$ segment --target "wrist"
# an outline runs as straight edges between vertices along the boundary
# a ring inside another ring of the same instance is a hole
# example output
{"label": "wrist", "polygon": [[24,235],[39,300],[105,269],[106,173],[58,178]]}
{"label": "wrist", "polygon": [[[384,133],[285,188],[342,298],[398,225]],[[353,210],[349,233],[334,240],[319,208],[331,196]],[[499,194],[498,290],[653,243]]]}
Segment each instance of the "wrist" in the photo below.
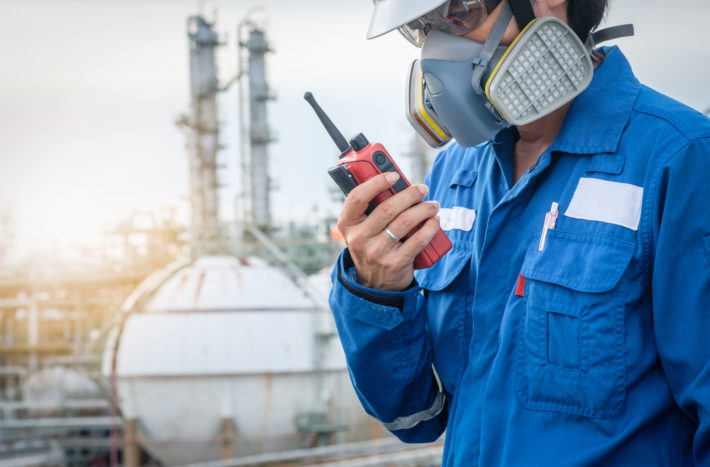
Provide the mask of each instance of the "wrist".
{"label": "wrist", "polygon": [[355,267],[355,279],[358,284],[369,289],[390,292],[403,292],[408,290],[417,285],[416,281],[413,276],[411,278],[402,280],[392,283],[385,281],[375,281],[366,279]]}

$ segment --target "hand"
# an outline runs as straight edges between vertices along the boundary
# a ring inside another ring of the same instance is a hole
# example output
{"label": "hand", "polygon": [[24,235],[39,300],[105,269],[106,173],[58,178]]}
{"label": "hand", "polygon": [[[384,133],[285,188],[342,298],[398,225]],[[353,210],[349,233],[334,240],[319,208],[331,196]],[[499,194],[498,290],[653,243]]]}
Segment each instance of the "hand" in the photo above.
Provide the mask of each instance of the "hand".
{"label": "hand", "polygon": [[[434,201],[420,203],[428,191],[426,185],[414,185],[390,197],[375,208],[370,215],[364,214],[369,204],[377,195],[391,187],[399,179],[399,174],[390,172],[375,176],[352,190],[346,199],[337,227],[345,240],[355,264],[358,282],[369,288],[391,291],[400,291],[409,286],[413,278],[413,263],[415,258],[430,242],[439,229],[439,220],[436,215],[440,205]],[[422,222],[422,227],[404,242],[394,241],[385,231],[386,227],[397,237],[401,239]]]}

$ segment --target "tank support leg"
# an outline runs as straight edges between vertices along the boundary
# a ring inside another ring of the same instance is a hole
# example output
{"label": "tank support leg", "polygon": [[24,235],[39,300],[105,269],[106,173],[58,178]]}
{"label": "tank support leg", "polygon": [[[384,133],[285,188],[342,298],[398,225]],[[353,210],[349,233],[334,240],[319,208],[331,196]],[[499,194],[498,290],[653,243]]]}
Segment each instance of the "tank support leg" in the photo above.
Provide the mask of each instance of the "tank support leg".
{"label": "tank support leg", "polygon": [[126,467],[140,467],[140,448],[137,435],[137,427],[138,423],[137,419],[126,419],[124,422],[124,437],[123,460],[123,465]]}
{"label": "tank support leg", "polygon": [[222,459],[232,459],[235,455],[235,439],[236,437],[234,420],[231,418],[223,418],[221,424],[222,453]]}

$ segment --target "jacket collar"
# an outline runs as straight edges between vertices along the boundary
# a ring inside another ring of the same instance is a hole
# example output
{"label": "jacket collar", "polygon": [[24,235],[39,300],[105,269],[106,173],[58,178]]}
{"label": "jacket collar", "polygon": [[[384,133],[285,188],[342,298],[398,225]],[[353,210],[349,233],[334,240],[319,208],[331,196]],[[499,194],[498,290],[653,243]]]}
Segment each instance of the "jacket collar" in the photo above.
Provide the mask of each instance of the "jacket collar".
{"label": "jacket collar", "polygon": [[591,84],[573,102],[557,137],[549,150],[577,154],[613,153],[617,150],[622,133],[629,119],[641,85],[634,75],[628,62],[618,47],[604,47],[606,57],[602,63],[595,71]]}

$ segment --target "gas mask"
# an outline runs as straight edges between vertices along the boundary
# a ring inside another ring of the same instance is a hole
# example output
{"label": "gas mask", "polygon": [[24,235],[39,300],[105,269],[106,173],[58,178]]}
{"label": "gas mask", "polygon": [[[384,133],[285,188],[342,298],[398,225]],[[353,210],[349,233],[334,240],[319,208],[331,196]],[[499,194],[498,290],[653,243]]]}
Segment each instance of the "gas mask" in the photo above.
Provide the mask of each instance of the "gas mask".
{"label": "gas mask", "polygon": [[594,67],[589,55],[598,42],[633,35],[633,25],[625,25],[607,29],[591,34],[585,45],[567,24],[555,17],[546,17],[524,22],[521,32],[509,47],[498,46],[514,12],[506,0],[504,7],[485,43],[479,42],[433,30],[427,34],[422,47],[421,58],[412,64],[408,75],[407,118],[421,137],[432,147],[440,147],[453,138],[463,147],[471,147],[489,140],[500,130],[511,125],[524,125],[546,116],[569,102],[588,87],[592,79]]}

